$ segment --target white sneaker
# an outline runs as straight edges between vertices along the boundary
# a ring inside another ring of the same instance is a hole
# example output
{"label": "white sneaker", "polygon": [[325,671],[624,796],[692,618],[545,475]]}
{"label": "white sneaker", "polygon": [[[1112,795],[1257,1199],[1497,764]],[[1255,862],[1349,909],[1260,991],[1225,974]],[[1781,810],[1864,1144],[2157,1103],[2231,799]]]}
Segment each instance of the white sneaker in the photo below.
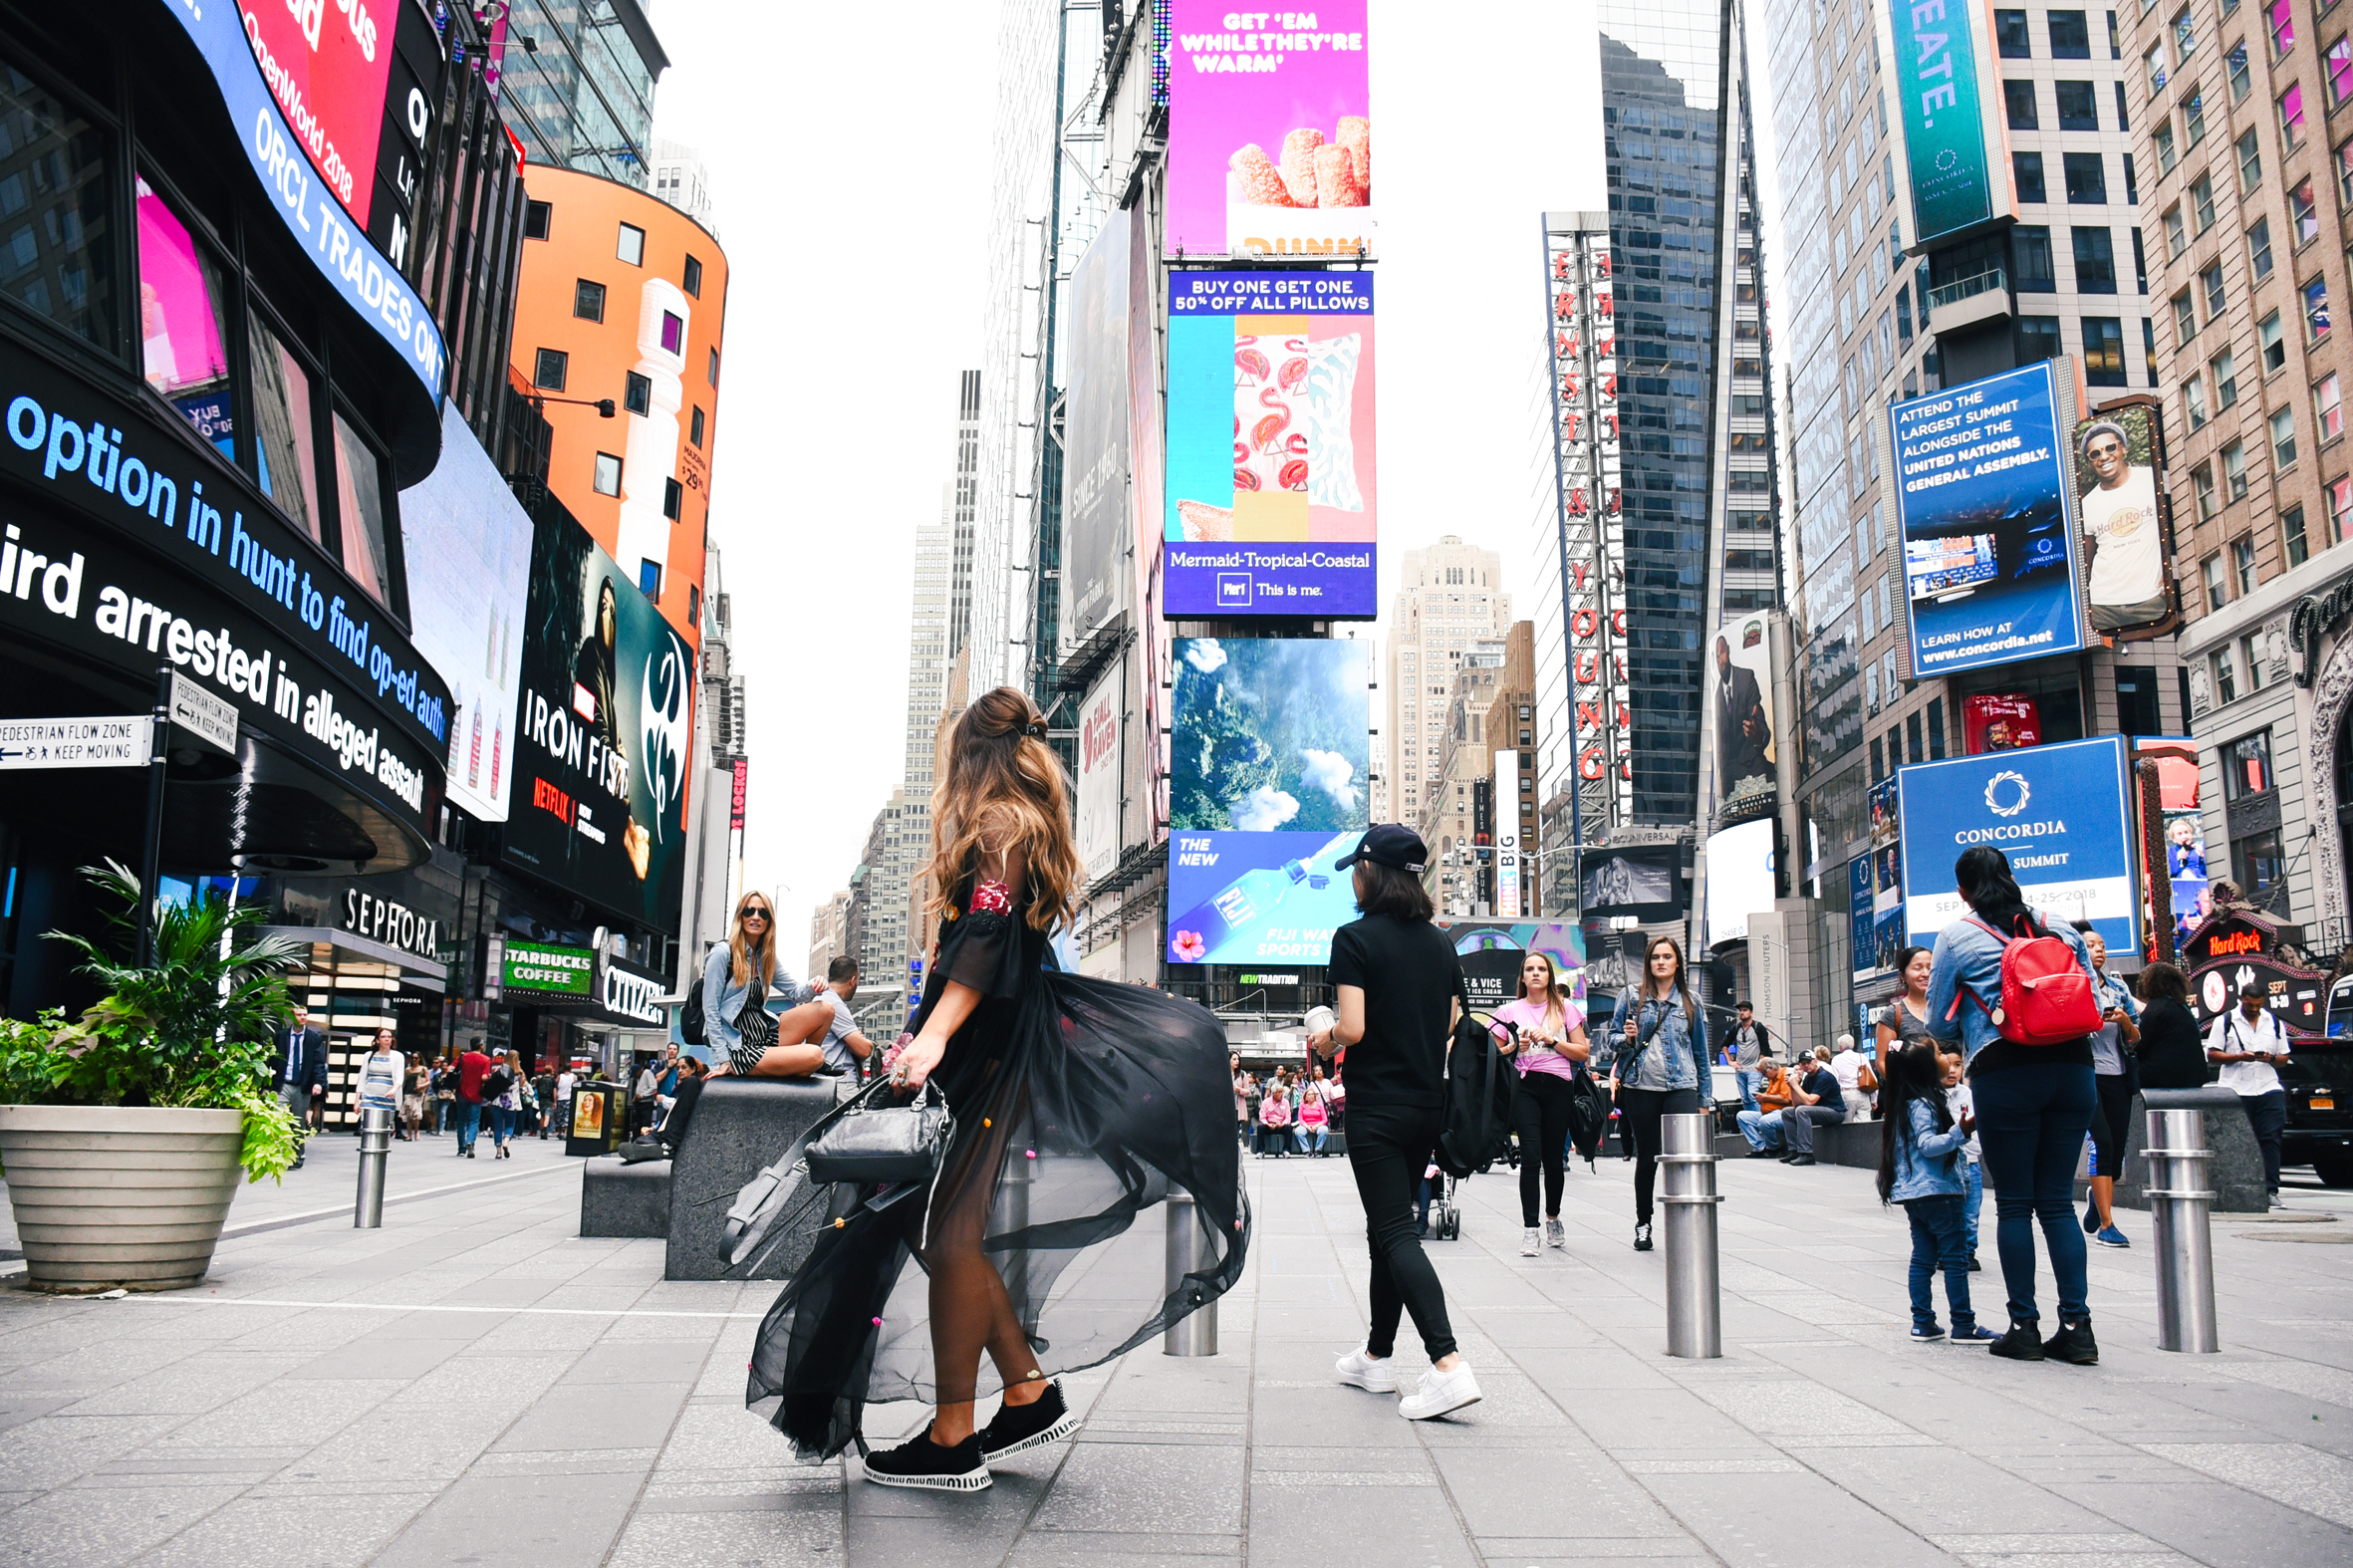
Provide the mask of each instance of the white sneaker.
{"label": "white sneaker", "polygon": [[1442,1373],[1434,1368],[1426,1371],[1416,1392],[1400,1400],[1398,1410],[1403,1419],[1418,1421],[1433,1419],[1478,1402],[1481,1396],[1470,1369],[1465,1362],[1450,1372]]}
{"label": "white sneaker", "polygon": [[1539,1255],[1542,1247],[1542,1233],[1538,1228],[1531,1226],[1524,1230],[1520,1256],[1531,1257]]}
{"label": "white sneaker", "polygon": [[1565,1248],[1565,1226],[1558,1217],[1547,1219],[1545,1227],[1547,1244],[1555,1248]]}
{"label": "white sneaker", "polygon": [[1388,1358],[1371,1358],[1362,1346],[1337,1360],[1334,1373],[1342,1383],[1380,1394],[1396,1393],[1398,1385],[1393,1360]]}

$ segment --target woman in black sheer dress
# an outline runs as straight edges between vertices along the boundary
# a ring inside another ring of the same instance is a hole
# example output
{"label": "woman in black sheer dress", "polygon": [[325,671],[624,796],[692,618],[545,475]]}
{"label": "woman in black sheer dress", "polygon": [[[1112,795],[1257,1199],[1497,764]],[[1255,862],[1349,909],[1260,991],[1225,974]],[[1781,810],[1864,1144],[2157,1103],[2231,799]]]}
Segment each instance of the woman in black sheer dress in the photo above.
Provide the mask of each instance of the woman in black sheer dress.
{"label": "woman in black sheer dress", "polygon": [[[746,1399],[785,1434],[804,1462],[824,1461],[859,1440],[865,1404],[922,1398],[937,1405],[929,1427],[899,1447],[864,1454],[869,1480],[964,1492],[989,1485],[988,1462],[1062,1437],[1077,1427],[1052,1376],[1100,1364],[1138,1345],[1229,1288],[1241,1269],[1247,1237],[1223,1031],[1204,1009],[1157,990],[1064,973],[1053,967],[1047,939],[1081,882],[1062,769],[1026,696],[1001,687],[976,700],[957,723],[933,808],[931,879],[939,934],[912,1035],[890,1070],[908,1093],[934,1082],[950,1104],[955,1130],[933,1188],[879,1211],[862,1207],[826,1231],[765,1318],[754,1353]],[[1166,1228],[1157,1207],[1173,1196],[1190,1196],[1203,1262],[1173,1294],[1165,1287]],[[974,1430],[984,1371],[1004,1403],[986,1427]]]}

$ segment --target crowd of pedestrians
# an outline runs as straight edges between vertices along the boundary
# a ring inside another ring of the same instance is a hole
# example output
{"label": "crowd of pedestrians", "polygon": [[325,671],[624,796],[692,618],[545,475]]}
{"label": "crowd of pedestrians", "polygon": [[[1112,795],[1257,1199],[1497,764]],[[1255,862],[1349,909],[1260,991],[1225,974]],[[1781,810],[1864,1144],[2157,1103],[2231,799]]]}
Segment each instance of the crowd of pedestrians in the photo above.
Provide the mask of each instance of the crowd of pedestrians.
{"label": "crowd of pedestrians", "polygon": [[1281,1066],[1260,1075],[1245,1070],[1238,1055],[1229,1056],[1238,1142],[1259,1158],[1281,1158],[1293,1154],[1322,1158],[1344,1152],[1345,1092],[1336,1069],[1328,1076],[1320,1063],[1303,1068]]}

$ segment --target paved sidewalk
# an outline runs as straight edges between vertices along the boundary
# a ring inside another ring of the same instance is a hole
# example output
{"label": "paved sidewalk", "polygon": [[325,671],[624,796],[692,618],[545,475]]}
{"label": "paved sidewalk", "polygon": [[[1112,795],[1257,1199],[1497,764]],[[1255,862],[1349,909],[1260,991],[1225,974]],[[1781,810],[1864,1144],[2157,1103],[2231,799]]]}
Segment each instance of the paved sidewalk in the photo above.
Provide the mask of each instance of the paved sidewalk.
{"label": "paved sidewalk", "polygon": [[[745,1349],[775,1286],[662,1282],[660,1243],[577,1238],[578,1172],[536,1142],[508,1162],[453,1162],[447,1141],[396,1147],[384,1229],[354,1232],[346,1218],[353,1183],[350,1141],[332,1139],[285,1187],[247,1190],[206,1286],[174,1296],[96,1302],[0,1293],[0,1562],[34,1565],[610,1564],[649,1568],[746,1564],[1281,1565],[1792,1564],[2140,1568],[2196,1562],[2264,1568],[2353,1562],[2353,1216],[2335,1193],[2292,1198],[2333,1223],[2220,1222],[2215,1233],[2225,1354],[2195,1359],[2156,1352],[2146,1217],[2128,1217],[2133,1252],[2093,1252],[2093,1301],[2102,1367],[2017,1366],[1905,1338],[1903,1215],[1878,1207],[1866,1172],[1723,1165],[1724,1359],[1694,1364],[1664,1357],[1663,1255],[1632,1253],[1629,1166],[1570,1177],[1567,1249],[1520,1259],[1514,1179],[1499,1174],[1467,1184],[1465,1239],[1432,1246],[1486,1399],[1453,1422],[1408,1425],[1385,1400],[1331,1384],[1329,1365],[1363,1330],[1364,1239],[1345,1162],[1245,1162],[1259,1220],[1250,1271],[1222,1308],[1220,1357],[1183,1362],[1149,1348],[1067,1383],[1088,1424],[1080,1439],[1009,1461],[987,1494],[948,1497],[868,1486],[852,1463],[800,1469],[740,1403]],[[901,1405],[877,1410],[877,1428],[911,1425],[921,1413]],[[1998,1316],[1998,1273],[1986,1272],[1979,1302]]]}

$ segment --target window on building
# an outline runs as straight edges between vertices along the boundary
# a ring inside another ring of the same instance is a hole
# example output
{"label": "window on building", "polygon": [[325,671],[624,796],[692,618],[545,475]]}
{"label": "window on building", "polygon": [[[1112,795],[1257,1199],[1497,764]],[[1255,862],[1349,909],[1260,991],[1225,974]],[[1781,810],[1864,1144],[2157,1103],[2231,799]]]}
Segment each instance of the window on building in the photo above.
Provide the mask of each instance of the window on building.
{"label": "window on building", "polygon": [[2235,502],[2245,497],[2247,486],[2243,441],[2234,439],[2223,446],[2220,453],[2222,465],[2225,503]]}
{"label": "window on building", "polygon": [[643,266],[646,234],[644,229],[627,223],[620,223],[617,244],[617,256],[622,262],[635,266]]}
{"label": "window on building", "polygon": [[2126,735],[2151,735],[2163,733],[2159,709],[2159,685],[2156,667],[2118,664],[2114,670],[2119,732]]}
{"label": "window on building", "polygon": [[536,351],[533,382],[535,386],[548,392],[561,392],[565,391],[568,374],[568,354],[564,351],[541,348]]}
{"label": "window on building", "polygon": [[2243,43],[2233,44],[2225,57],[2227,78],[2232,104],[2243,101],[2251,86],[2248,68],[2248,55]]}
{"label": "window on building", "polygon": [[[2130,230],[2136,288],[2136,293],[2146,295],[2148,291],[2146,259],[2141,228],[2134,226]],[[2146,319],[2144,318],[2144,335],[2149,337]]]}
{"label": "window on building", "polygon": [[2273,264],[2272,253],[2267,218],[2259,218],[2247,232],[2251,281],[2260,282],[2271,274]]}
{"label": "window on building", "polygon": [[635,372],[626,373],[624,407],[630,413],[645,415],[651,413],[652,383],[650,378]]}
{"label": "window on building", "polygon": [[2249,796],[2269,792],[2273,787],[2273,773],[2270,765],[2267,730],[2226,742],[2221,750],[2225,802],[2233,802]]}
{"label": "window on building", "polygon": [[2059,126],[2062,131],[2099,131],[2094,83],[2079,81],[2059,81],[2054,84],[2055,100],[2058,112]]}
{"label": "window on building", "polygon": [[2128,385],[2120,318],[2087,317],[2082,318],[2082,329],[2086,384],[2099,387],[2123,387]]}
{"label": "window on building", "polygon": [[2333,109],[2343,104],[2353,92],[2353,36],[2341,35],[2329,45],[2324,53],[2323,70],[2329,108]]}
{"label": "window on building", "polygon": [[641,559],[639,579],[641,590],[647,599],[658,603],[660,595],[662,571],[661,564],[652,559]]}
{"label": "window on building", "polygon": [[301,529],[320,542],[325,538],[319,499],[313,376],[258,311],[249,311],[249,355],[255,429],[253,446],[258,484]]}
{"label": "window on building", "polygon": [[2045,13],[2053,59],[2091,59],[2086,13],[2082,11],[2053,10]]}
{"label": "window on building", "polygon": [[2188,236],[2181,206],[2177,203],[2163,214],[2163,221],[2167,242],[2168,260],[2179,260],[2186,251]]}
{"label": "window on building", "polygon": [[2062,154],[2064,183],[2068,202],[2078,204],[2105,204],[2107,200],[2104,155],[2097,153],[2067,152]]}
{"label": "window on building", "polygon": [[2039,126],[2034,82],[2004,80],[2003,87],[2007,126],[2014,130],[2036,130]]}
{"label": "window on building", "polygon": [[[1869,740],[1869,760],[1871,781],[1875,784],[1883,782],[1887,774],[1883,741],[1876,735]],[[1875,670],[1866,670],[1871,696],[1876,697]],[[1874,700],[1873,709],[1877,706]]]}
{"label": "window on building", "polygon": [[2115,294],[2117,290],[2110,228],[2101,227],[2074,227],[2071,232],[2076,288],[2079,293]]}
{"label": "window on building", "polygon": [[2284,347],[2282,323],[2279,312],[2273,311],[2266,315],[2258,325],[2258,339],[2263,375],[2268,376],[2284,367]]}
{"label": "window on building", "polygon": [[2177,162],[2176,137],[2169,119],[2161,119],[2154,129],[2153,138],[2159,164],[2161,176],[2172,173]]}
{"label": "window on building", "polygon": [[2257,585],[2254,550],[2251,537],[2243,537],[2230,544],[2231,569],[2238,597],[2242,598],[2252,593]]}
{"label": "window on building", "polygon": [[2187,64],[2194,54],[2196,46],[2196,32],[2191,7],[2185,6],[2175,15],[2172,26],[2177,64]]}
{"label": "window on building", "polygon": [[[2202,574],[2207,600],[2207,608],[2210,613],[2222,609],[2226,601],[2223,571],[2220,555],[2211,555],[2202,564]],[[2207,494],[2211,499],[2212,485],[2210,474],[2206,487]],[[2202,517],[2212,513],[2202,512]]]}
{"label": "window on building", "polygon": [[[228,350],[232,335],[225,307],[229,296],[224,268],[207,243],[197,237],[142,177],[137,182],[137,271],[141,298],[170,303],[170,308],[156,310],[144,324],[142,367],[147,384],[181,412],[204,439],[233,461],[236,457]],[[0,192],[17,191],[16,211],[24,210],[21,173],[0,177]]]}
{"label": "window on building", "polygon": [[719,385],[720,363],[719,351],[713,346],[708,352],[706,377],[708,385],[715,389]]}
{"label": "window on building", "polygon": [[2349,537],[2353,537],[2353,474],[2330,481],[2324,491],[2328,513],[2327,546],[2343,543]]}
{"label": "window on building", "polygon": [[369,595],[385,605],[392,605],[392,571],[388,555],[386,501],[388,486],[382,457],[338,409],[333,415],[341,557],[346,568]]}
{"label": "window on building", "polygon": [[2057,288],[2048,227],[2040,225],[2018,225],[2011,232],[2013,288],[2016,292],[2051,293]]}
{"label": "window on building", "polygon": [[1906,345],[1911,344],[1915,331],[1911,295],[1909,285],[1902,285],[1898,288],[1895,309],[1900,343]]}
{"label": "window on building", "polygon": [[2320,225],[2312,179],[2306,178],[2297,183],[2289,193],[2292,241],[2295,246],[2300,246],[2318,237]]}
{"label": "window on building", "polygon": [[2017,319],[2015,331],[2017,363],[2028,364],[2058,358],[2064,351],[2061,345],[2059,318],[2052,316],[2022,316]]}
{"label": "window on building", "polygon": [[2315,411],[2316,441],[2322,445],[2342,434],[2342,414],[2338,376],[2332,372],[2313,387],[2313,399]]}
{"label": "window on building", "polygon": [[620,456],[599,451],[595,456],[593,471],[593,489],[599,494],[618,497],[621,493],[623,464]]}
{"label": "window on building", "polygon": [[2250,129],[2240,136],[2234,144],[2241,193],[2249,192],[2259,185],[2261,176],[2260,154],[2257,133]]}
{"label": "window on building", "polygon": [[2045,203],[2047,199],[2042,153],[2037,152],[2015,152],[2013,156],[2013,174],[2018,200],[2023,203]]}
{"label": "window on building", "polygon": [[2283,144],[2291,149],[2301,142],[2304,132],[2304,119],[2300,84],[2290,84],[2276,101]]}
{"label": "window on building", "polygon": [[2328,336],[2330,329],[2330,318],[2324,276],[2316,276],[2302,285],[2300,290],[2305,324],[2308,340],[2316,343]]}
{"label": "window on building", "polygon": [[2026,59],[2032,57],[2028,31],[2027,13],[2022,10],[1995,10],[1993,14],[1995,34],[1999,56],[2006,59]]}
{"label": "window on building", "polygon": [[2203,428],[2209,416],[2201,378],[2194,377],[2180,385],[2181,400],[2189,432],[2194,433]]}
{"label": "window on building", "polygon": [[1943,760],[1947,754],[1945,706],[1943,697],[1932,697],[1927,707],[1928,757],[1930,761]]}
{"label": "window on building", "polygon": [[691,298],[699,298],[702,284],[703,263],[689,252],[684,258],[682,267],[681,288]]}
{"label": "window on building", "polygon": [[2193,149],[2203,141],[2206,131],[2202,93],[2193,91],[2183,102],[2181,113],[2184,127],[2186,148]]}
{"label": "window on building", "polygon": [[2191,292],[2186,289],[2174,296],[2171,302],[2177,336],[2177,348],[2185,347],[2195,336],[2197,329],[2196,313]]}
{"label": "window on building", "polygon": [[682,486],[675,477],[665,477],[662,515],[673,522],[679,519],[682,509]]}
{"label": "window on building", "polygon": [[2287,563],[2291,569],[2303,565],[2308,558],[2309,552],[2304,510],[2300,504],[2293,504],[2281,510],[2279,524]]}
{"label": "window on building", "polygon": [[2143,57],[2144,71],[2150,97],[2154,101],[2167,85],[2168,79],[2164,47],[2162,42],[2148,49]]}
{"label": "window on building", "polygon": [[1905,726],[1907,760],[1917,765],[1925,760],[1925,750],[1921,714],[1917,711],[1907,716]]}
{"label": "window on building", "polygon": [[2272,915],[2284,915],[2287,912],[2287,868],[2279,829],[2271,828],[2232,840],[2232,864],[2238,881],[2249,902]]}
{"label": "window on building", "polygon": [[2217,705],[2226,704],[2235,700],[2237,693],[2234,651],[2226,646],[2214,650],[2209,656],[2210,671]]}
{"label": "window on building", "polygon": [[2294,46],[2295,38],[2291,0],[2267,0],[2266,9],[2269,34],[2274,55],[2284,54]]}
{"label": "window on building", "polygon": [[704,444],[706,425],[706,414],[699,404],[691,406],[689,430],[690,443],[699,448]]}
{"label": "window on building", "polygon": [[2212,462],[2199,464],[2192,472],[2193,493],[2198,516],[2201,521],[2211,519],[2218,510],[2217,494],[2214,479]]}
{"label": "window on building", "polygon": [[552,218],[552,208],[550,202],[533,200],[526,203],[524,227],[524,238],[536,240],[545,240],[549,238]]}
{"label": "window on building", "polygon": [[2232,406],[2237,398],[2234,357],[2232,350],[2226,346],[2210,363],[2215,385],[2217,411]]}
{"label": "window on building", "polygon": [[2294,463],[2297,454],[2294,430],[2292,407],[2283,406],[2271,412],[2268,421],[2274,472],[2284,471]]}
{"label": "window on building", "polygon": [[2189,186],[2194,228],[2197,234],[2204,235],[2215,223],[2215,209],[2211,175],[2202,172]]}
{"label": "window on building", "polygon": [[575,318],[600,323],[604,321],[606,305],[606,286],[602,283],[580,278],[576,283],[574,309]]}
{"label": "window on building", "polygon": [[2221,320],[2226,308],[2226,300],[2222,268],[2219,262],[2201,270],[2200,284],[2204,299],[2206,321],[2211,324]]}

